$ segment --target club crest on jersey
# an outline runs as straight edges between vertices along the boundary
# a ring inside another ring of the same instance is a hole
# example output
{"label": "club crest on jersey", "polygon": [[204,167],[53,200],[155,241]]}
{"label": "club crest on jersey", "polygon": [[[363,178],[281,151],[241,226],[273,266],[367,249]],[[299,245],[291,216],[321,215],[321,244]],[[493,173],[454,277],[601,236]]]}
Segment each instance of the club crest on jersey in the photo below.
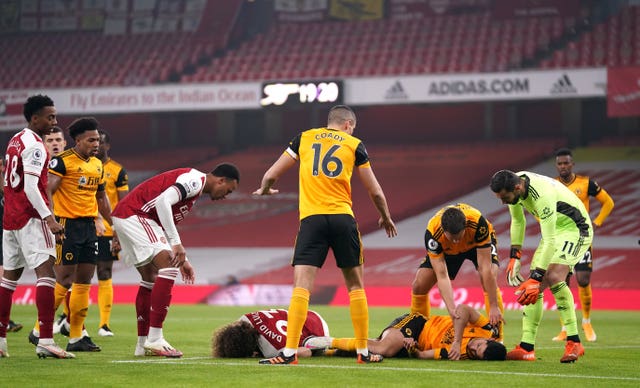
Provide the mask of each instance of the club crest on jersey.
{"label": "club crest on jersey", "polygon": [[483,226],[482,226],[478,228],[478,235],[483,239],[487,237],[488,233],[488,228]]}
{"label": "club crest on jersey", "polygon": [[187,185],[188,187],[189,192],[196,191],[199,185],[199,184],[198,180],[194,179],[190,181],[189,181]]}
{"label": "club crest on jersey", "polygon": [[545,219],[549,217],[553,213],[549,207],[545,207],[539,215],[539,216],[541,219]]}

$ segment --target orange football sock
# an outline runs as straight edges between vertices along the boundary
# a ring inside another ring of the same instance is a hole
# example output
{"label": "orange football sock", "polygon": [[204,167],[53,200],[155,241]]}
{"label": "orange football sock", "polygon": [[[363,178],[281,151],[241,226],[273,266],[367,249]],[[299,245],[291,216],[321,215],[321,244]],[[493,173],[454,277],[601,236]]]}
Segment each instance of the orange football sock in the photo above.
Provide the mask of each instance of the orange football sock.
{"label": "orange football sock", "polygon": [[363,349],[361,350],[367,349],[367,344],[369,328],[369,317],[368,306],[365,291],[364,289],[357,289],[349,292],[350,306],[350,314],[354,330],[356,341],[356,346],[357,350]]}
{"label": "orange football sock", "polygon": [[89,284],[83,284],[73,283],[72,288],[73,290],[71,294],[69,303],[70,311],[69,319],[70,325],[70,331],[69,338],[81,338],[85,320],[88,312],[89,302],[89,292],[91,285]]}
{"label": "orange football sock", "polygon": [[331,347],[334,348],[345,351],[356,351],[356,339],[354,338],[334,338],[332,341]]}
{"label": "orange football sock", "polygon": [[297,349],[298,347],[303,327],[307,317],[310,293],[308,290],[300,287],[294,287],[288,311],[286,348],[291,349]]}
{"label": "orange football sock", "polygon": [[411,298],[411,306],[410,313],[418,313],[423,315],[428,318],[430,314],[430,304],[429,293],[420,295],[412,293]]}
{"label": "orange football sock", "polygon": [[579,287],[579,298],[581,303],[582,315],[582,319],[586,320],[590,319],[590,315],[592,302],[592,289],[590,284],[585,287]]}
{"label": "orange football sock", "polygon": [[99,280],[98,297],[98,302],[100,313],[100,322],[98,327],[105,325],[109,326],[111,312],[112,308],[113,298],[113,290],[112,279],[105,280]]}

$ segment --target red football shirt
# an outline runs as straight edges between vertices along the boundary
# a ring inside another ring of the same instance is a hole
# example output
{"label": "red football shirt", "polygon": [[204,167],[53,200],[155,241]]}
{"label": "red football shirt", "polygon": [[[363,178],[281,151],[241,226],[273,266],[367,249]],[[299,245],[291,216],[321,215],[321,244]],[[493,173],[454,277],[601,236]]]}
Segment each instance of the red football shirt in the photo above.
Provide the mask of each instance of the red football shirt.
{"label": "red football shirt", "polygon": [[155,205],[156,198],[168,188],[173,187],[179,192],[180,200],[172,206],[172,213],[174,221],[176,224],[183,220],[188,213],[199,196],[202,192],[206,178],[206,174],[191,168],[179,168],[162,173],[148,179],[137,186],[120,201],[112,212],[112,216],[124,219],[134,215],[155,220],[161,226]]}
{"label": "red football shirt", "polygon": [[41,218],[27,197],[24,190],[24,178],[26,173],[38,177],[38,190],[47,205],[50,205],[46,193],[49,156],[41,138],[31,130],[26,128],[12,137],[8,144],[5,157],[6,165],[4,175],[5,182],[4,191],[5,199],[3,222],[3,228],[7,230],[18,230],[25,226],[30,218]]}
{"label": "red football shirt", "polygon": [[[251,324],[259,333],[258,345],[261,352],[264,357],[275,357],[286,346],[286,329],[288,313],[286,309],[272,309],[253,312],[243,315],[239,320],[245,321]],[[329,336],[329,329],[327,324],[319,314],[313,311],[309,310],[303,328],[299,346],[308,336]]]}

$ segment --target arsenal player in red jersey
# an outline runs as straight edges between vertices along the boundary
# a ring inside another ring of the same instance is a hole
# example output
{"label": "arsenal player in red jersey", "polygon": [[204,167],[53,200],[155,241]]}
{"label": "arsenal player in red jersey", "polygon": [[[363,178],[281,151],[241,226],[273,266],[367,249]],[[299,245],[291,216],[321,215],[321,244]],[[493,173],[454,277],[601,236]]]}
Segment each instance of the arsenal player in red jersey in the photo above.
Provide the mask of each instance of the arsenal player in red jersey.
{"label": "arsenal player in red jersey", "polygon": [[[213,336],[212,347],[212,353],[213,357],[233,358],[256,357],[275,357],[286,345],[288,311],[283,309],[272,309],[252,312],[243,315],[237,320],[215,331]],[[308,357],[312,355],[312,351],[303,346],[304,341],[310,337],[322,337],[329,336],[329,329],[327,323],[317,312],[309,310],[303,328],[298,350],[298,357]]]}
{"label": "arsenal player in red jersey", "polygon": [[6,165],[4,178],[5,210],[3,218],[3,245],[4,271],[0,284],[0,357],[9,357],[6,334],[12,303],[12,297],[25,267],[33,269],[37,276],[35,300],[40,324],[40,337],[36,346],[36,353],[39,357],[74,358],[73,354],[63,350],[53,341],[54,296],[55,276],[53,268],[55,253],[55,241],[64,239],[64,228],[53,217],[46,191],[49,156],[41,138],[57,123],[55,105],[49,96],[36,95],[28,98],[24,105],[23,113],[29,125],[10,139],[5,155]]}
{"label": "arsenal player in red jersey", "polygon": [[172,287],[179,272],[186,283],[194,283],[194,271],[187,259],[186,252],[175,225],[185,218],[200,194],[207,194],[211,200],[221,200],[238,188],[239,170],[232,164],[224,163],[215,167],[213,171],[207,174],[191,168],[181,168],[164,172],[141,183],[118,203],[112,213],[113,225],[119,237],[121,247],[120,258],[126,264],[135,266],[142,278],[136,299],[136,313],[138,325],[138,341],[134,355],[139,356],[151,355],[170,357],[181,357],[183,353],[172,347],[164,338],[162,327],[170,305]]}

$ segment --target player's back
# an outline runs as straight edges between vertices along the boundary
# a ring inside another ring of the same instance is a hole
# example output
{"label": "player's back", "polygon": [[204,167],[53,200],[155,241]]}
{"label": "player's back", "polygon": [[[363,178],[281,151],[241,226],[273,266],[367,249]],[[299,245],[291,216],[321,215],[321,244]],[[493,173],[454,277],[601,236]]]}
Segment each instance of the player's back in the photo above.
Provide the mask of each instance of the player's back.
{"label": "player's back", "polygon": [[292,143],[290,147],[298,156],[300,164],[299,176],[300,194],[300,218],[316,214],[349,214],[353,215],[351,193],[351,179],[355,166],[368,163],[368,157],[360,140],[342,131],[325,128],[315,128],[302,132]]}
{"label": "player's back", "polygon": [[[286,328],[288,316],[288,311],[283,309],[272,309],[268,310],[262,310],[249,313],[243,315],[240,320],[250,323],[259,333],[258,344],[261,352],[264,357],[274,357],[286,346]],[[307,318],[304,324],[300,341],[301,344],[308,336],[330,336],[328,325],[319,314],[309,309],[307,314]]]}
{"label": "player's back", "polygon": [[556,224],[558,228],[573,227],[577,226],[578,228],[586,233],[587,229],[592,229],[588,212],[581,199],[576,196],[573,192],[558,180],[542,175],[526,171],[516,173],[520,176],[526,176],[529,180],[528,194],[527,198],[522,199],[521,202],[526,209],[539,219],[545,219],[549,210],[544,208],[547,202],[540,200],[543,196],[550,196],[555,203],[555,210],[558,214],[556,220]]}
{"label": "player's back", "polygon": [[[184,183],[181,187],[201,191],[206,175],[192,168],[177,168],[179,169],[170,170],[152,177],[144,181],[138,185],[125,197],[120,201],[112,212],[112,216],[120,218],[126,218],[135,215],[153,219],[159,222],[155,205],[156,198],[164,191],[168,188],[174,186],[180,177],[190,174],[187,178],[189,181]],[[181,193],[182,200],[172,206],[172,211],[174,215],[174,221],[177,222],[183,218],[176,219],[177,215],[187,212],[190,210],[197,197],[186,199],[187,193]],[[180,190],[177,185],[176,190]]]}

